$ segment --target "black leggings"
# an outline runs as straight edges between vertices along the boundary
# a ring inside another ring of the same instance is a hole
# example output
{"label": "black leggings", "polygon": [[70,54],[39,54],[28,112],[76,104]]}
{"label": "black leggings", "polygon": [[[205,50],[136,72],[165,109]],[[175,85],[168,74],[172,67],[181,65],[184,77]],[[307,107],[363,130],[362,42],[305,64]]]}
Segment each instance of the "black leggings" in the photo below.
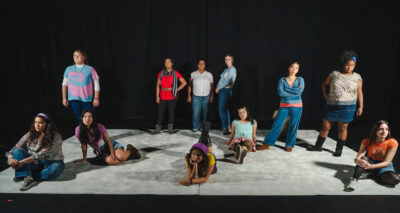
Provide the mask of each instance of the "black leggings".
{"label": "black leggings", "polygon": [[172,100],[160,100],[159,106],[158,109],[158,113],[157,124],[162,125],[165,112],[167,109],[168,107],[168,124],[173,124],[174,122],[174,116],[177,100],[176,98]]}
{"label": "black leggings", "polygon": [[[397,185],[400,181],[400,177],[395,172],[391,171],[387,171],[385,172],[377,175],[376,178],[377,182],[386,185]],[[362,173],[366,171],[370,171],[371,170],[366,170],[357,165],[354,170],[353,178],[358,180]]]}

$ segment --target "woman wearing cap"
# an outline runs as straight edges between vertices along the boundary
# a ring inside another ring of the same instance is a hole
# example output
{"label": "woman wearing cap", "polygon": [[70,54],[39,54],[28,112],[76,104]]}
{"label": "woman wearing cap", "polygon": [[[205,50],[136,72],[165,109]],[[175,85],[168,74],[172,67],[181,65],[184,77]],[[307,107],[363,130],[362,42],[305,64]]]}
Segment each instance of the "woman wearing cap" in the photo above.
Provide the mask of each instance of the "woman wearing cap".
{"label": "woman wearing cap", "polygon": [[185,159],[187,168],[187,174],[188,178],[180,180],[180,184],[187,186],[194,184],[205,183],[208,179],[210,175],[216,173],[217,171],[216,167],[216,163],[214,154],[208,152],[207,146],[202,143],[195,143],[192,147],[187,155]]}
{"label": "woman wearing cap", "polygon": [[13,180],[16,182],[24,181],[20,189],[21,191],[25,191],[37,184],[37,181],[44,181],[53,179],[59,176],[64,169],[64,157],[62,151],[62,139],[50,117],[44,113],[40,113],[35,116],[29,130],[10,151],[6,153],[8,159],[8,163],[15,171],[15,176]]}
{"label": "woman wearing cap", "polygon": [[[340,70],[331,72],[325,81],[322,86],[322,91],[326,101],[325,112],[321,130],[317,139],[315,146],[308,149],[310,151],[322,151],[322,147],[327,136],[334,122],[338,122],[338,138],[336,148],[333,155],[337,157],[341,156],[343,148],[347,138],[347,130],[349,122],[353,121],[354,114],[356,113],[356,116],[361,116],[363,112],[363,103],[362,80],[361,76],[354,71],[357,61],[357,54],[353,51],[344,51],[340,58]],[[329,94],[327,94],[326,87],[329,86]],[[359,105],[357,106],[357,99]]]}

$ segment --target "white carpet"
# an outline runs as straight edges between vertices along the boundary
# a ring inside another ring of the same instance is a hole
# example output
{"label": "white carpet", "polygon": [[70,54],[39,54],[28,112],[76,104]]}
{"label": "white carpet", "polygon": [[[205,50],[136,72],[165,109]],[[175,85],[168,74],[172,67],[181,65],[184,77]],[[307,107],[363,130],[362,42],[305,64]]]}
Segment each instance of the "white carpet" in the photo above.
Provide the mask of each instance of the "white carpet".
{"label": "white carpet", "polygon": [[[165,133],[154,135],[138,130],[107,130],[112,137],[125,146],[129,143],[138,148],[142,155],[141,159],[128,161],[116,166],[100,166],[87,163],[75,163],[71,162],[82,157],[81,149],[76,138],[72,137],[65,140],[63,145],[66,167],[62,175],[53,181],[42,182],[25,193],[85,194],[147,194],[200,195],[400,195],[400,187],[388,188],[377,184],[369,179],[360,180],[356,191],[350,192],[344,192],[344,184],[348,182],[353,173],[355,152],[345,146],[342,157],[338,158],[332,156],[336,142],[328,137],[324,145],[325,151],[321,152],[309,152],[304,149],[309,144],[314,144],[319,132],[312,130],[299,130],[298,135],[298,140],[293,152],[288,153],[283,150],[284,143],[278,141],[276,145],[269,150],[252,153],[248,153],[242,165],[234,164],[230,162],[232,151],[227,150],[227,146],[220,143],[228,138],[222,135],[220,131],[212,130],[210,134],[213,144],[213,149],[217,159],[218,173],[211,176],[207,183],[187,187],[179,185],[178,181],[186,176],[184,157],[192,145],[197,142],[200,133],[194,133],[189,130],[181,130],[172,135]],[[9,168],[0,173],[0,193],[20,193],[19,188],[22,183],[13,183],[13,170]],[[258,140],[263,141],[266,131],[258,131]],[[88,157],[93,157],[92,148],[88,148]]]}

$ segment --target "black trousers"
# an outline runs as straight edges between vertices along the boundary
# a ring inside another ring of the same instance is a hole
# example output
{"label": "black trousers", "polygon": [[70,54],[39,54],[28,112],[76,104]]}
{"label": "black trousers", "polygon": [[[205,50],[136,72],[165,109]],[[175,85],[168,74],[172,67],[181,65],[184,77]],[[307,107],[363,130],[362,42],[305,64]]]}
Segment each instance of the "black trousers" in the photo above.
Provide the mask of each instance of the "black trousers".
{"label": "black trousers", "polygon": [[177,104],[177,100],[176,98],[172,100],[160,100],[159,106],[158,109],[158,113],[157,124],[162,125],[164,117],[165,111],[168,110],[168,124],[172,124],[174,123],[174,119],[176,104]]}

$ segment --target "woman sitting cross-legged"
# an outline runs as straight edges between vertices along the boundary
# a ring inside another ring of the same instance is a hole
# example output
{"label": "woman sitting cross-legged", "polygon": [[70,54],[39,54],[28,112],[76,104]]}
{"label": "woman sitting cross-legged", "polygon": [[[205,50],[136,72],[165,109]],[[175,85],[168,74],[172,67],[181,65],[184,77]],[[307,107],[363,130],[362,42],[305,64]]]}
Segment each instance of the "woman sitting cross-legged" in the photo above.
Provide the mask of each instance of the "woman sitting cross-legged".
{"label": "woman sitting cross-legged", "polygon": [[44,181],[53,179],[59,176],[63,171],[65,167],[64,162],[64,157],[62,151],[62,139],[50,117],[44,113],[40,113],[35,116],[30,128],[30,129],[10,151],[6,155],[8,158],[8,163],[15,171],[15,176],[13,180],[17,182],[24,180],[23,184],[20,188],[21,191],[25,191],[38,184],[38,181]]}
{"label": "woman sitting cross-legged", "polygon": [[141,156],[138,150],[130,144],[127,145],[127,150],[124,150],[122,145],[116,141],[110,138],[106,129],[103,125],[96,122],[95,119],[94,114],[91,110],[87,109],[82,112],[81,118],[81,122],[80,126],[76,127],[75,134],[79,141],[80,141],[83,155],[83,159],[77,160],[74,162],[81,162],[86,161],[87,149],[88,143],[93,149],[93,151],[96,155],[97,160],[102,161],[108,165],[116,165],[120,163],[129,159],[137,159]]}

